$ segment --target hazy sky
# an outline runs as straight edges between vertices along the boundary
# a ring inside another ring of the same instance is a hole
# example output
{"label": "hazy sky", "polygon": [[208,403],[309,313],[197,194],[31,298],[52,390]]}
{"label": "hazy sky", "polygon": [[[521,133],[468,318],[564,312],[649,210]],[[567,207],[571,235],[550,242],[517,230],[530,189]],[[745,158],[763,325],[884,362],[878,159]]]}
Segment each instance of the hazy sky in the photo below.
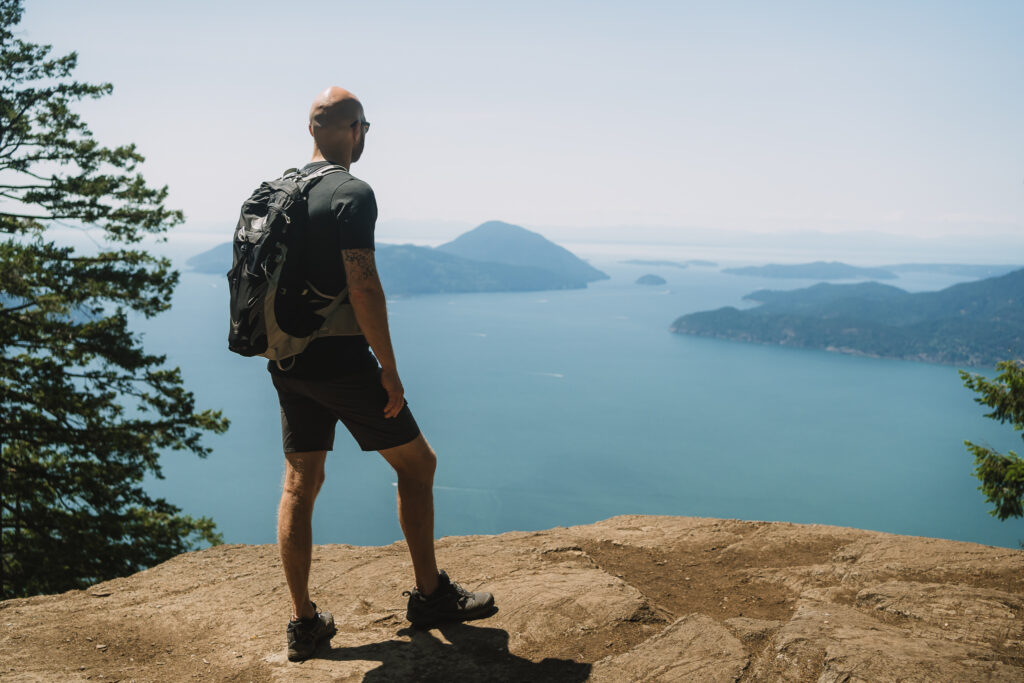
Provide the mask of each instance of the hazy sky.
{"label": "hazy sky", "polygon": [[562,232],[605,226],[664,226],[664,235],[686,227],[756,231],[871,230],[903,235],[1024,233],[1024,1],[752,2],[317,2],[27,0],[21,37],[80,54],[79,78],[114,83],[114,95],[81,108],[97,135],[106,145],[135,142],[147,157],[146,177],[171,188],[171,205],[185,210],[193,230],[234,222],[240,202],[259,181],[308,160],[311,149],[305,118],[313,95],[330,84],[345,86],[362,98],[371,123],[364,158],[352,168],[376,190],[381,219],[470,226],[493,218],[534,227],[562,226]]}

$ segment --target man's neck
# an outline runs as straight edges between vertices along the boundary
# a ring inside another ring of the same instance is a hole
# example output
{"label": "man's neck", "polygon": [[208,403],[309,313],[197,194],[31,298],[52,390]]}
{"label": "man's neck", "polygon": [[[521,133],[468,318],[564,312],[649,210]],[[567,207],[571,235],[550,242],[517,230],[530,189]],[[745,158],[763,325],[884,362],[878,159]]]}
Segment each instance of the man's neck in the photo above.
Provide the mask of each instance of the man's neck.
{"label": "man's neck", "polygon": [[316,147],[309,163],[323,162],[325,161],[343,166],[345,169],[349,169],[351,165],[351,151],[347,154],[331,154],[330,157],[326,156]]}

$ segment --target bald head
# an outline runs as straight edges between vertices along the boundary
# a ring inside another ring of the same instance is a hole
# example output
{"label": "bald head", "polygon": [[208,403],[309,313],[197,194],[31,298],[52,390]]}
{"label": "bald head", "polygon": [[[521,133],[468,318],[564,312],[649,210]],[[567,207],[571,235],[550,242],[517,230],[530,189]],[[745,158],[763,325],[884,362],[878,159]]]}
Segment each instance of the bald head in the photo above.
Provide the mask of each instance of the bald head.
{"label": "bald head", "polygon": [[309,122],[315,132],[319,129],[350,125],[362,117],[362,105],[355,95],[341,87],[332,86],[317,95],[310,109],[309,116]]}
{"label": "bald head", "polygon": [[365,141],[364,126],[354,124],[365,121],[362,104],[356,96],[344,88],[333,86],[318,94],[314,100],[309,113],[309,130],[315,141],[314,160],[324,159],[347,166],[360,158]]}

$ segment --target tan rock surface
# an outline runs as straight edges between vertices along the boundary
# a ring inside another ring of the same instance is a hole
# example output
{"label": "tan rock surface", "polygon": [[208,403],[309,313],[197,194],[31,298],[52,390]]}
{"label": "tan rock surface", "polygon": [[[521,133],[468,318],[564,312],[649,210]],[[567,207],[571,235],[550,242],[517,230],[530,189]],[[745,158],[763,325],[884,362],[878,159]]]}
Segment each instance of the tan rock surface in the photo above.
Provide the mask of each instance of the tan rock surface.
{"label": "tan rock surface", "polygon": [[596,683],[620,683],[624,681],[646,681],[661,683],[675,682],[710,683],[731,683],[738,680],[749,663],[749,656],[742,643],[715,619],[699,613],[694,613],[680,619],[660,633],[648,639],[630,651],[596,662],[590,680]]}
{"label": "tan rock surface", "polygon": [[143,572],[76,592],[0,602],[0,679],[15,681],[168,681],[189,680],[284,681],[816,681],[822,683],[868,681],[1024,681],[1024,551],[966,543],[817,525],[680,517],[622,516],[588,526],[443,539],[437,545],[442,564],[463,586],[494,591],[500,611],[489,619],[420,632],[407,627],[401,591],[409,587],[412,569],[403,543],[384,547],[316,546],[310,587],[318,605],[333,612],[340,631],[320,657],[297,665],[286,662],[283,631],[290,606],[275,546],[223,546],[180,556]]}

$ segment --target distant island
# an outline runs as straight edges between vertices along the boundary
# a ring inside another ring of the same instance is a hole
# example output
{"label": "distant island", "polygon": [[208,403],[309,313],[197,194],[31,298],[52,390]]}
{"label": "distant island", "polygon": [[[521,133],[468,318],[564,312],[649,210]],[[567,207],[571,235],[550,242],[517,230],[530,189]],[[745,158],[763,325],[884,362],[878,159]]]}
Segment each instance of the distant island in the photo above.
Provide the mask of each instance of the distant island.
{"label": "distant island", "polygon": [[818,261],[813,263],[799,264],[774,264],[722,269],[724,273],[739,275],[780,278],[816,279],[820,280],[865,279],[881,280],[894,279],[901,273],[930,273],[978,278],[999,276],[1021,268],[1021,265],[986,265],[911,263],[887,265],[876,267],[860,267],[834,261],[830,262]]}
{"label": "distant island", "polygon": [[437,293],[499,292],[508,291],[534,291],[583,288],[587,282],[548,269],[532,266],[518,266],[495,262],[479,261],[454,255],[435,249],[411,245],[396,245],[378,244],[376,250],[376,262],[384,289],[390,295],[403,295]]}
{"label": "distant island", "polygon": [[777,278],[792,278],[826,280],[855,279],[894,279],[899,276],[891,270],[883,268],[867,268],[855,266],[835,261],[831,262],[817,261],[812,263],[800,264],[770,264],[762,266],[753,266],[721,269],[723,273],[738,275]]}
{"label": "distant island", "polygon": [[1021,265],[978,265],[956,264],[910,263],[908,264],[884,265],[880,267],[896,273],[930,273],[979,278],[999,276],[1021,268]]}
{"label": "distant island", "polygon": [[556,274],[565,280],[565,288],[581,288],[594,281],[609,279],[608,275],[590,265],[562,247],[548,240],[539,234],[518,226],[498,221],[489,221],[463,234],[451,242],[438,246],[435,250],[476,261],[543,269]]}
{"label": "distant island", "polygon": [[620,263],[635,265],[673,267],[683,269],[687,268],[687,264],[681,262],[666,260],[654,260],[632,259],[630,260],[624,260]]}
{"label": "distant island", "polygon": [[652,274],[645,274],[636,280],[636,284],[652,286],[666,284],[666,280],[659,276]]}
{"label": "distant island", "polygon": [[635,265],[657,266],[683,268],[690,266],[715,267],[717,263],[705,260],[693,259],[683,262],[664,260],[631,259],[620,261],[620,263]]}
{"label": "distant island", "polygon": [[[535,291],[585,288],[589,282],[609,278],[606,274],[594,268],[564,248],[525,228],[497,221],[490,221],[435,249],[411,245],[377,244],[376,262],[384,288],[389,295],[515,291]],[[216,274],[225,274],[230,266],[232,257],[232,243],[224,243],[190,258],[186,263],[195,271]]]}
{"label": "distant island", "polygon": [[669,328],[676,333],[872,356],[971,366],[990,366],[998,361],[1024,356],[1024,268],[1005,275],[955,285],[936,292],[909,293],[893,286],[873,282],[844,285],[823,283],[792,291],[761,290],[743,297],[762,304],[747,311],[729,307],[681,316]]}

